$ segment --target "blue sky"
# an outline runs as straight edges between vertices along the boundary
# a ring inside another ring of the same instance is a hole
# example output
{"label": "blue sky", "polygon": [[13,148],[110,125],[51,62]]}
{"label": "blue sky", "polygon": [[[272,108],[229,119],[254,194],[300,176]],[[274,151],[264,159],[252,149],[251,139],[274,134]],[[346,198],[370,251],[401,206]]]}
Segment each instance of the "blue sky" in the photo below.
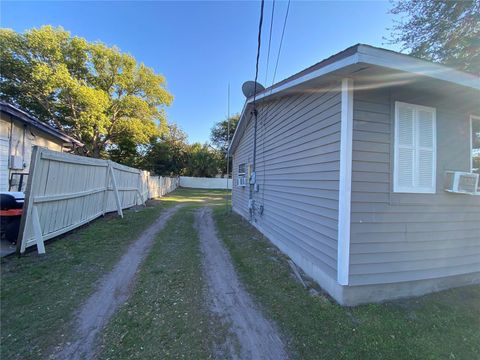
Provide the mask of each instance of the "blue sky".
{"label": "blue sky", "polygon": [[[260,1],[174,2],[127,2],[123,1],[81,2],[62,1],[52,2],[11,2],[1,1],[1,27],[7,27],[22,32],[26,29],[47,24],[62,26],[74,35],[116,46],[165,76],[168,83],[168,89],[175,97],[174,103],[167,111],[169,121],[178,123],[187,133],[190,141],[207,141],[214,122],[224,119],[227,113],[227,89],[229,82],[231,87],[231,113],[240,112],[245,101],[240,88],[243,82],[254,78]],[[389,35],[387,28],[392,26],[392,16],[388,14],[390,3],[381,1],[331,1],[303,2],[292,0],[276,80],[280,80],[356,43],[365,43],[397,50],[385,43],[384,37]],[[270,85],[277,53],[287,2],[276,1],[268,81]],[[266,1],[259,81],[265,84],[268,35],[272,2]]]}

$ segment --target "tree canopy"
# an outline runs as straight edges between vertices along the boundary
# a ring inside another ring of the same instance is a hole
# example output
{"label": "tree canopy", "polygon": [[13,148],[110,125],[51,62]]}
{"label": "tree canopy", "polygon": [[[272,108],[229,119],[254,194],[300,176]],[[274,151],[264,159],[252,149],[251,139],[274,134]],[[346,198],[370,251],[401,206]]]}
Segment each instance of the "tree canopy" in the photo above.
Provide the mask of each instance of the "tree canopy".
{"label": "tree canopy", "polygon": [[203,177],[214,177],[217,175],[222,174],[225,162],[224,154],[223,154],[217,149],[211,147],[208,143],[203,144],[196,143],[189,145],[188,154],[184,175],[188,176]]}
{"label": "tree canopy", "polygon": [[85,144],[84,155],[96,157],[107,155],[106,149],[118,154],[136,156],[131,153],[138,151],[138,146],[147,145],[166,130],[166,119],[163,107],[170,105],[173,99],[171,94],[167,91],[165,78],[143,64],[139,64],[131,55],[121,52],[117,47],[109,47],[99,42],[91,43],[82,38],[71,35],[60,27],[45,26],[38,29],[31,29],[22,34],[9,29],[0,29],[0,98],[24,108],[40,119],[79,140]]}
{"label": "tree canopy", "polygon": [[453,67],[480,75],[480,0],[464,0],[460,1],[444,0],[395,0],[391,13],[401,16],[401,19],[396,21],[392,31],[390,42],[399,44],[412,55],[432,61],[440,62]]}
{"label": "tree canopy", "polygon": [[186,166],[188,151],[187,137],[186,133],[175,124],[169,124],[168,129],[160,138],[152,144],[142,160],[141,167],[157,175],[182,175]]}
{"label": "tree canopy", "polygon": [[[226,153],[229,144],[232,139],[238,123],[241,114],[236,114],[219,122],[218,122],[212,127],[211,132],[210,139],[213,145],[215,146],[224,153]],[[230,126],[230,132],[228,132],[228,126]]]}
{"label": "tree canopy", "polygon": [[225,172],[225,158],[221,151],[213,147],[207,143],[203,144],[199,143],[188,144],[187,139],[187,135],[175,124],[169,124],[167,131],[148,148],[139,166],[147,170],[156,175],[179,175],[205,177],[214,177]]}

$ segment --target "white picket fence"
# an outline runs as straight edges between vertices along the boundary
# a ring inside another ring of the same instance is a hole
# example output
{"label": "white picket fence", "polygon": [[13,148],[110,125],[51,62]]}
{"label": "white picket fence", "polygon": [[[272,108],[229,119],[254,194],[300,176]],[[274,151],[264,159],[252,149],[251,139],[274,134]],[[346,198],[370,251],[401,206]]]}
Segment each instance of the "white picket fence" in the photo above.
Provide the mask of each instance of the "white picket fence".
{"label": "white picket fence", "polygon": [[58,152],[38,147],[34,147],[20,228],[18,245],[22,254],[28,246],[36,245],[39,253],[45,253],[44,241],[65,233],[86,223],[108,212],[117,211],[119,215],[123,217],[123,209],[142,204],[148,199],[162,196],[176,189],[179,184],[179,178],[152,177],[148,172],[118,164],[112,161],[82,157]]}
{"label": "white picket fence", "polygon": [[209,189],[232,189],[232,179],[228,179],[228,183],[226,178],[214,178],[196,177],[192,177],[180,176],[180,186],[188,188]]}

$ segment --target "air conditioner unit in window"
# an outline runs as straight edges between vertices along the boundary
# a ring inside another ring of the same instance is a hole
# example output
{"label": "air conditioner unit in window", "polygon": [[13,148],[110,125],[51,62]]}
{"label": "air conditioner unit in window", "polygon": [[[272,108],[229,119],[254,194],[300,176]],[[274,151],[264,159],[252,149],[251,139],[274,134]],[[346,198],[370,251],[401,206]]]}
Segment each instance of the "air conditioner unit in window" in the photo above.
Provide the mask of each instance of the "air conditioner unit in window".
{"label": "air conditioner unit in window", "polygon": [[446,171],[445,176],[445,191],[453,193],[470,194],[476,194],[478,188],[479,174],[465,172],[453,171]]}
{"label": "air conditioner unit in window", "polygon": [[237,178],[237,186],[240,187],[245,187],[247,183],[246,177],[244,176],[242,176]]}

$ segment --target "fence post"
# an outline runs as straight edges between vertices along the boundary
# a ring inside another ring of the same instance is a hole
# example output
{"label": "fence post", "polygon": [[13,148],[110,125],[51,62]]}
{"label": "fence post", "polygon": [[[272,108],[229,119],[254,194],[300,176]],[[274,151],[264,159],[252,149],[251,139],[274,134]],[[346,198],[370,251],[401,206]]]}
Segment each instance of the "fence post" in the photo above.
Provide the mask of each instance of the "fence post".
{"label": "fence post", "polygon": [[116,181],[115,177],[114,170],[113,166],[109,166],[109,170],[112,181],[112,184],[116,202],[118,214],[123,218],[123,213],[120,199]]}
{"label": "fence post", "polygon": [[[39,254],[45,254],[45,248],[43,238],[42,230],[37,208],[36,206],[33,206],[32,215],[32,221],[33,229],[37,247],[37,250]],[[22,250],[25,251],[25,249]]]}
{"label": "fence post", "polygon": [[105,177],[105,186],[103,202],[103,209],[102,216],[105,216],[107,210],[108,202],[108,191],[110,175],[110,168],[111,164],[110,160],[107,160],[106,172]]}
{"label": "fence post", "polygon": [[36,181],[35,176],[36,178],[37,169],[41,155],[41,150],[38,146],[34,146],[31,157],[30,172],[29,178],[27,181],[27,185],[25,193],[24,205],[20,225],[19,232],[17,240],[16,249],[17,254],[19,255],[24,253],[26,248],[26,242],[24,234],[28,226],[27,221],[31,218],[31,214],[33,209],[33,198],[32,194],[33,182]]}

